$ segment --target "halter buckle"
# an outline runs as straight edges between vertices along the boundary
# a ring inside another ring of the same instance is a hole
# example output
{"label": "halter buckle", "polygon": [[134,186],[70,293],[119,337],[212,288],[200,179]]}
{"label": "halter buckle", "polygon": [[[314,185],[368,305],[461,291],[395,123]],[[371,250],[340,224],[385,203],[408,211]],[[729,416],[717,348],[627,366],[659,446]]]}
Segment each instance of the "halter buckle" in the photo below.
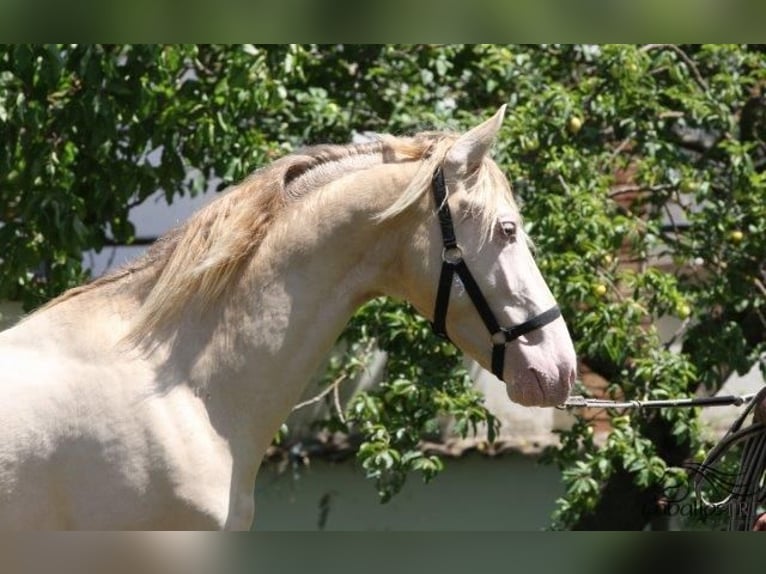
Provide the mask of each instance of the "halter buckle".
{"label": "halter buckle", "polygon": [[463,260],[463,253],[461,248],[457,245],[453,247],[444,247],[442,251],[442,258],[443,262],[451,265],[455,265],[459,263]]}

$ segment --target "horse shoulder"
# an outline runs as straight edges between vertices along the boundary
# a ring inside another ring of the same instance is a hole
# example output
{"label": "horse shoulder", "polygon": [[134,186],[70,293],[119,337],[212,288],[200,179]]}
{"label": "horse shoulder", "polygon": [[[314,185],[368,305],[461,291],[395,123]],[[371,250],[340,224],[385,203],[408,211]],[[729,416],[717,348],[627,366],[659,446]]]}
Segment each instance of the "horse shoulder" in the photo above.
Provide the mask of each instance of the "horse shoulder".
{"label": "horse shoulder", "polygon": [[[85,357],[70,348],[49,348],[42,335],[33,346],[34,337],[20,329],[0,337],[0,390],[5,395],[0,404],[0,521],[18,515],[36,522],[30,527],[113,528],[224,528],[229,520],[232,464],[229,448],[210,423],[203,400],[184,384],[166,384],[153,366],[141,361],[121,360],[119,354]],[[40,507],[29,513],[30,506]]]}

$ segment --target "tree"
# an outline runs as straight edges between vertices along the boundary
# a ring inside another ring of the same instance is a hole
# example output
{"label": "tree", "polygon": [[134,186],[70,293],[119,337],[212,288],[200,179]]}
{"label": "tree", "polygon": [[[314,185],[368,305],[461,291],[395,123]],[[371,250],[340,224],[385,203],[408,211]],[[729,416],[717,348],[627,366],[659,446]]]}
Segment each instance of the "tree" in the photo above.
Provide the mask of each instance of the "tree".
{"label": "tree", "polygon": [[[0,297],[23,300],[28,308],[85,279],[81,251],[132,239],[127,210],[161,187],[169,198],[199,191],[213,175],[227,184],[296,146],[323,141],[348,141],[354,131],[408,132],[433,127],[463,129],[507,101],[511,108],[495,156],[513,182],[538,250],[538,263],[562,307],[581,360],[609,381],[608,394],[628,398],[663,398],[715,391],[732,371],[747,371],[764,351],[766,220],[766,56],[759,46],[557,46],[66,46],[5,46],[0,51],[0,239],[3,246]],[[349,353],[331,362],[325,377],[328,383],[354,375],[373,341],[390,354],[386,379],[377,390],[358,396],[344,415],[325,422],[331,428],[361,434],[358,456],[384,499],[397,492],[412,469],[430,478],[442,469],[438,457],[423,455],[417,444],[435,428],[439,412],[453,415],[464,432],[491,419],[471,387],[454,347],[433,337],[426,323],[398,303],[377,299],[361,310],[344,335]],[[562,528],[642,528],[651,517],[652,504],[667,482],[683,476],[679,466],[701,448],[696,411],[663,410],[651,413],[611,413],[612,431],[604,445],[594,442],[590,421],[580,417],[548,459],[561,466],[567,490],[556,511],[554,526]],[[660,340],[653,322],[664,315],[680,318],[679,352]]]}

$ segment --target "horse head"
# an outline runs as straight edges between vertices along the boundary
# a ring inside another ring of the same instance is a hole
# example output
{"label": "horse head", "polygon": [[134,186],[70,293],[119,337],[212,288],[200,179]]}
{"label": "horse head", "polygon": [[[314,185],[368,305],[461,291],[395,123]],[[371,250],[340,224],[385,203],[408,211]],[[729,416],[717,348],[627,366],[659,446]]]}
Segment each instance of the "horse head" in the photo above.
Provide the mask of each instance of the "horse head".
{"label": "horse head", "polygon": [[561,404],[567,397],[575,378],[576,357],[570,336],[551,292],[536,265],[517,205],[513,200],[509,182],[488,154],[504,119],[504,105],[492,118],[456,138],[445,151],[434,170],[428,208],[432,216],[426,216],[417,236],[410,241],[411,249],[404,266],[428,296],[412,301],[422,314],[432,318],[435,331],[446,336],[471,357],[506,383],[509,396],[513,401],[526,405],[549,406]]}

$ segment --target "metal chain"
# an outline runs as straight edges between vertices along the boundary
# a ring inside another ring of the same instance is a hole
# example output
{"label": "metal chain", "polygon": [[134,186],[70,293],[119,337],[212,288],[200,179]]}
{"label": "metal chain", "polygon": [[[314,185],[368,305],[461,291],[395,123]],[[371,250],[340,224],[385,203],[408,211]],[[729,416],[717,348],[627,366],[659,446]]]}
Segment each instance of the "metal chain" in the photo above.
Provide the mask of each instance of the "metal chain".
{"label": "metal chain", "polygon": [[755,397],[756,393],[742,395],[726,395],[722,396],[651,400],[626,400],[622,401],[603,399],[590,398],[579,395],[572,396],[556,408],[561,409],[582,408],[631,409],[681,407],[694,407],[725,406],[729,405],[740,406],[748,403]]}

